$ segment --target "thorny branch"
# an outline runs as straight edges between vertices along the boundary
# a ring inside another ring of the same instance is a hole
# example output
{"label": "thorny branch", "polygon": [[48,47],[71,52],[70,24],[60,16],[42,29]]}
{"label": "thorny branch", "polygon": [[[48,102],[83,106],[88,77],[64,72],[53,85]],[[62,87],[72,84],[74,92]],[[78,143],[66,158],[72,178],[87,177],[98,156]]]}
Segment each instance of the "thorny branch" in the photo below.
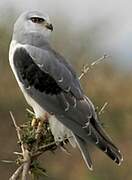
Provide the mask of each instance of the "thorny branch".
{"label": "thorny branch", "polygon": [[[10,112],[10,115],[17,133],[18,138],[20,147],[21,147],[22,153],[20,152],[14,152],[14,154],[18,157],[16,161],[19,166],[18,168],[13,174],[9,180],[18,180],[21,175],[21,180],[27,180],[27,179],[29,175],[33,176],[35,180],[37,180],[39,176],[46,176],[46,174],[45,169],[42,168],[37,160],[40,155],[41,155],[46,151],[54,151],[58,147],[55,142],[48,125],[47,120],[48,116],[46,112],[46,116],[45,114],[46,121],[37,121],[37,123],[32,123],[32,121],[31,120],[36,121],[35,120],[33,111],[27,110],[30,116],[31,121],[26,122],[24,125],[18,126],[12,112]],[[63,148],[64,144],[65,141],[65,143],[67,142],[67,138],[66,138],[62,141],[64,142],[60,142],[59,147],[62,146]],[[9,163],[9,161],[3,160],[3,162]]]}
{"label": "thorny branch", "polygon": [[13,174],[10,178],[9,180],[17,180],[19,177],[23,169],[23,164],[19,167],[18,168]]}
{"label": "thorny branch", "polygon": [[109,56],[105,54],[106,55],[104,55],[100,58],[99,58],[93,62],[89,65],[87,64],[83,66],[81,76],[80,74],[79,79],[80,81],[83,77],[84,76],[88,73],[88,71],[92,69],[94,66],[98,64],[105,59],[109,57]]}
{"label": "thorny branch", "polygon": [[18,138],[19,142],[20,140],[22,152],[24,155],[24,147],[21,137],[20,132],[20,128],[17,126],[16,121],[11,111],[10,110],[10,115],[14,124],[14,126],[15,126]]}
{"label": "thorny branch", "polygon": [[106,101],[98,113],[98,115],[102,115],[100,114],[104,113],[104,111],[107,105],[108,105],[108,101],[107,103]]}
{"label": "thorny branch", "polygon": [[[31,159],[29,155],[29,151],[24,147],[24,144],[21,137],[21,131],[20,126],[19,128],[14,117],[12,113],[13,112],[10,112],[10,116],[11,116],[13,122],[16,129],[17,134],[19,142],[20,142],[21,146],[21,148],[23,156],[23,160],[24,162],[22,168],[23,169],[22,172],[22,180],[27,180],[27,178],[29,170]],[[19,172],[18,170],[16,176],[19,175],[20,171],[21,172],[18,168]],[[13,177],[12,180],[14,180]]]}

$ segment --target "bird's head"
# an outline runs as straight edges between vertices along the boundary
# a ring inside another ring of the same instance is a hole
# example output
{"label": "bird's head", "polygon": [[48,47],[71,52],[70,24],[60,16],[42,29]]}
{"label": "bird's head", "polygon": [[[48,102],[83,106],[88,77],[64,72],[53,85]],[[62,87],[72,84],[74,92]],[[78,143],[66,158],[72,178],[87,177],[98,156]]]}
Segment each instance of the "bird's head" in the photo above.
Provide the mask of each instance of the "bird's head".
{"label": "bird's head", "polygon": [[36,35],[36,34],[44,36],[46,38],[48,38],[50,34],[53,30],[53,27],[48,16],[49,15],[46,15],[40,12],[36,11],[29,11],[31,12],[26,12],[22,13],[18,19],[17,20],[14,26],[14,34],[20,35],[25,34],[31,34],[31,33]]}

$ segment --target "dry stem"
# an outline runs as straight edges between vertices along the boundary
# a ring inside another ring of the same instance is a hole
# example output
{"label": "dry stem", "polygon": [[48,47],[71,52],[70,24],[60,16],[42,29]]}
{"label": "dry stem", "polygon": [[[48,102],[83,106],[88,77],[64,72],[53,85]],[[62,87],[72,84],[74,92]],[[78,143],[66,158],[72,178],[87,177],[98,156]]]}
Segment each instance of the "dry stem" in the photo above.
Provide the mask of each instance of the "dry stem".
{"label": "dry stem", "polygon": [[14,124],[14,126],[15,126],[18,138],[19,142],[20,141],[22,152],[24,155],[24,147],[21,137],[19,125],[18,127],[15,119],[11,111],[10,110],[10,115]]}
{"label": "dry stem", "polygon": [[23,164],[19,167],[18,168],[13,174],[10,178],[9,180],[18,180],[19,177],[23,169]]}
{"label": "dry stem", "polygon": [[81,80],[83,76],[87,74],[90,69],[91,69],[96,65],[100,63],[100,62],[108,57],[109,57],[109,56],[105,54],[106,55],[104,55],[100,58],[99,58],[89,65],[87,64],[83,66],[81,75],[79,76],[79,80]]}
{"label": "dry stem", "polygon": [[104,111],[104,110],[108,104],[108,102],[105,102],[101,109],[100,110],[98,114],[99,115],[101,115]]}
{"label": "dry stem", "polygon": [[31,159],[30,154],[28,150],[25,150],[23,155],[24,159],[25,163],[24,161],[22,176],[22,180],[27,180],[29,171],[30,169]]}

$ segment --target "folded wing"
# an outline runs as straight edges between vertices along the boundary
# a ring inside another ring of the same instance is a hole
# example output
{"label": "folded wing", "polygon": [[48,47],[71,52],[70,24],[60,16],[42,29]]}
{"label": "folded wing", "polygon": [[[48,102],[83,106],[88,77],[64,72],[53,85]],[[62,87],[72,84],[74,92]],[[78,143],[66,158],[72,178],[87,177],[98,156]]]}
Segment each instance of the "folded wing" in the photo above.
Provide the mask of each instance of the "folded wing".
{"label": "folded wing", "polygon": [[[94,144],[100,149],[105,152],[108,156],[118,164],[120,164],[122,160],[122,157],[117,147],[113,144],[111,140],[108,136],[103,129],[95,111],[94,107],[91,101],[84,95],[77,77],[75,73],[70,64],[65,61],[63,57],[56,53],[51,49],[42,49],[27,45],[27,48],[18,48],[14,55],[14,64],[16,68],[18,76],[20,80],[23,84],[25,88],[32,87],[28,92],[31,96],[36,93],[39,97],[38,99],[36,98],[37,103],[42,105],[41,106],[45,108],[46,104],[44,103],[40,103],[40,99],[46,98],[53,99],[53,103],[50,104],[50,106],[56,106],[55,116],[56,116],[58,120],[71,130],[75,136],[76,140],[81,151],[83,155],[85,161],[89,168],[92,169],[92,163],[88,152],[87,145],[90,142]],[[48,111],[49,113],[49,109],[45,109]]]}

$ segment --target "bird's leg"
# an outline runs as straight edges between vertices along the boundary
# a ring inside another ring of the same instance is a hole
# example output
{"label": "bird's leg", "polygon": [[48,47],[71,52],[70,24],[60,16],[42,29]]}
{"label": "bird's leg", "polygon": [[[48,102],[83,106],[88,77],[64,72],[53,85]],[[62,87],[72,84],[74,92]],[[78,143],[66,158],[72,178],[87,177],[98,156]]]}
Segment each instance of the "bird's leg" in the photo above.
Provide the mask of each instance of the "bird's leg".
{"label": "bird's leg", "polygon": [[31,124],[31,126],[35,128],[36,129],[40,120],[40,119],[33,117]]}
{"label": "bird's leg", "polygon": [[36,129],[40,120],[39,119],[35,117],[35,113],[29,109],[28,108],[26,109],[29,115],[29,117],[31,117],[32,118],[31,125],[34,129]]}
{"label": "bird's leg", "polygon": [[35,137],[38,143],[39,143],[40,138],[41,136],[41,132],[43,132],[43,130],[44,126],[43,128],[44,123],[48,121],[50,115],[48,114],[50,113],[45,112],[43,119],[38,119],[38,122],[36,130],[36,137]]}
{"label": "bird's leg", "polygon": [[41,122],[43,124],[42,122],[48,122],[48,121],[50,114],[47,112],[45,112],[44,117],[42,119],[34,117],[33,118],[31,124],[31,126],[35,128],[35,129],[39,126],[41,126]]}
{"label": "bird's leg", "polygon": [[39,139],[40,134],[41,136],[42,127],[43,129],[44,120],[40,120],[39,118],[39,121],[37,125],[36,133],[36,137],[34,138]]}

